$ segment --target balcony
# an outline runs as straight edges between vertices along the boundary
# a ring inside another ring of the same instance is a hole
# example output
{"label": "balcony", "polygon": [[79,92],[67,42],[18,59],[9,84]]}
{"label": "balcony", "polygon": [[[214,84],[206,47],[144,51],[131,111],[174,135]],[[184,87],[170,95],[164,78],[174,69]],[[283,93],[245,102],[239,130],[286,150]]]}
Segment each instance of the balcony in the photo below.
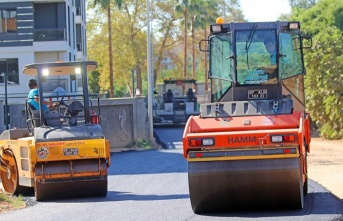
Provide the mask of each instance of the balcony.
{"label": "balcony", "polygon": [[34,41],[66,41],[67,39],[66,29],[35,29],[34,32]]}

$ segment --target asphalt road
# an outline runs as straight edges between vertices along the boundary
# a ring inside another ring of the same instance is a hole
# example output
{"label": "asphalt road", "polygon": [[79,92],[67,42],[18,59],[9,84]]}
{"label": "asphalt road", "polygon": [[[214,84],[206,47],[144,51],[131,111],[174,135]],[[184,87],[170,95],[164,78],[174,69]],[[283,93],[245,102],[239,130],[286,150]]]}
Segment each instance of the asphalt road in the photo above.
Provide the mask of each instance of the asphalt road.
{"label": "asphalt road", "polygon": [[309,193],[305,198],[305,206],[303,210],[246,211],[215,214],[197,215],[193,213],[190,204],[188,191],[187,164],[182,155],[180,135],[182,136],[182,129],[172,129],[168,128],[158,132],[170,137],[170,149],[143,151],[136,151],[112,153],[111,157],[112,163],[109,172],[107,197],[101,198],[87,198],[39,202],[35,203],[33,195],[26,198],[35,204],[27,208],[9,212],[0,215],[0,220],[9,221],[23,220],[27,221],[72,220],[102,220],[107,221],[116,220],[169,220],[173,221],[178,220],[252,220],[285,221],[312,220],[316,221],[335,220],[343,214],[343,202],[326,189],[312,180],[309,181]]}

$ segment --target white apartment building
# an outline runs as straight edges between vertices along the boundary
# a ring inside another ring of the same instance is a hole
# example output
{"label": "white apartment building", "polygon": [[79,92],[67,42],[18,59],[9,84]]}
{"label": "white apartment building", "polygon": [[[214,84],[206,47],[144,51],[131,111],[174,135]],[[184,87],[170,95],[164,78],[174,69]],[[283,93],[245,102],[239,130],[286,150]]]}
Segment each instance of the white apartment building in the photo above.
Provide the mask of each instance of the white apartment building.
{"label": "white apartment building", "polygon": [[[86,42],[85,0],[22,0],[18,1],[8,0],[0,0],[0,16],[1,20],[0,27],[0,100],[4,100],[7,91],[7,104],[22,103],[26,101],[21,97],[26,97],[29,91],[27,83],[32,77],[23,74],[22,70],[25,64],[59,61],[74,61],[87,59]],[[73,81],[68,78],[63,79],[48,78],[44,85],[44,90],[48,90],[52,92],[56,87],[61,87],[69,92],[78,91],[78,80]],[[7,78],[7,84],[5,84],[5,75]]]}

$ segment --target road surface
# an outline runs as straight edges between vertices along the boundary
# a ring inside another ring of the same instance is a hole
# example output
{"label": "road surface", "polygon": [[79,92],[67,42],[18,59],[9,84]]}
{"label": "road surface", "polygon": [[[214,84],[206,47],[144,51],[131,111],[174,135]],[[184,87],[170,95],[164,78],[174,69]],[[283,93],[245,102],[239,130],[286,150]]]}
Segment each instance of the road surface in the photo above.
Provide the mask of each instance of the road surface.
{"label": "road surface", "polygon": [[[246,211],[215,214],[197,215],[193,213],[190,205],[188,189],[187,164],[183,157],[179,136],[183,134],[178,130],[163,131],[171,138],[170,145],[171,149],[167,149],[143,151],[131,151],[112,153],[111,158],[112,164],[109,171],[108,188],[108,196],[103,198],[87,198],[51,201],[47,202],[35,202],[33,196],[28,196],[28,200],[35,203],[27,208],[9,212],[0,215],[0,220],[9,221],[19,221],[80,220],[84,221],[93,220],[105,221],[120,220],[174,221],[179,220],[203,221],[212,220],[238,221],[243,220],[292,221],[305,220],[314,221],[337,220],[343,213],[343,201],[312,179],[309,180],[309,193],[305,198],[305,206],[303,210]],[[175,135],[179,139],[173,139]]]}

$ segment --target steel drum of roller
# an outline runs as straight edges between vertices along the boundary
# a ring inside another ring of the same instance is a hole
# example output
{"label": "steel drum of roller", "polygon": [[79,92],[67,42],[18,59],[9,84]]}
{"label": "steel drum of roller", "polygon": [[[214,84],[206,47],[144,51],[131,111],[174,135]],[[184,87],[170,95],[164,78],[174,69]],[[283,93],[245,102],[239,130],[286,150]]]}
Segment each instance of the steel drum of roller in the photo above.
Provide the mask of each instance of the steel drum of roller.
{"label": "steel drum of roller", "polygon": [[38,201],[50,200],[55,199],[60,199],[80,197],[103,197],[107,195],[107,177],[102,177],[98,180],[84,179],[80,180],[64,181],[36,182],[35,185],[35,196]]}
{"label": "steel drum of roller", "polygon": [[101,159],[81,159],[83,160],[59,161],[37,163],[34,171],[35,173],[35,196],[38,201],[41,201],[55,199],[81,197],[102,197],[107,195],[107,173],[105,160]]}
{"label": "steel drum of roller", "polygon": [[286,208],[303,208],[303,193],[301,167],[299,158],[286,158],[284,159],[243,160],[223,161],[193,162],[188,162],[188,173],[190,197],[192,208],[195,213],[214,212],[242,209],[249,209]]}

